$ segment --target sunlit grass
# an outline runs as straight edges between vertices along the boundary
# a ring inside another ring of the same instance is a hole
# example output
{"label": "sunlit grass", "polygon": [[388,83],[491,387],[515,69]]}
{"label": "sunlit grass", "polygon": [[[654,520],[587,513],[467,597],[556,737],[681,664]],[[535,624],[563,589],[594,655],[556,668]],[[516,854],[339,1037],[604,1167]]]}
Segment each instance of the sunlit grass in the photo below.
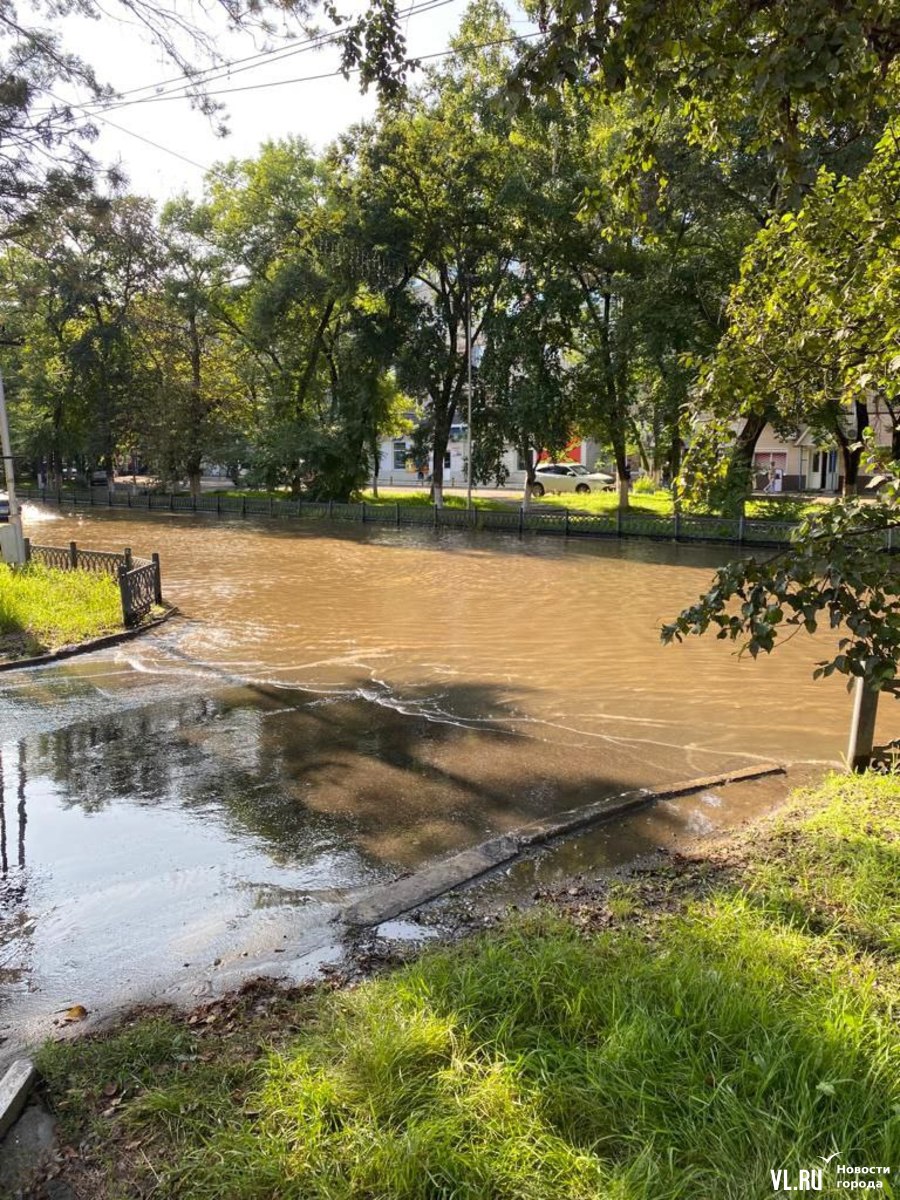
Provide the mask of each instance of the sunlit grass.
{"label": "sunlit grass", "polygon": [[[770,1170],[807,1168],[837,1150],[842,1162],[896,1164],[900,1150],[900,1048],[894,1023],[900,998],[897,933],[900,917],[898,779],[834,777],[767,835],[754,839],[749,858],[671,912],[647,913],[622,891],[615,892],[617,928],[586,936],[560,915],[538,912],[463,944],[426,953],[419,961],[349,992],[323,992],[291,1002],[265,1029],[252,1017],[229,1039],[199,1035],[180,1020],[155,1016],[108,1038],[46,1046],[38,1061],[72,1138],[92,1125],[105,1132],[97,1154],[108,1182],[101,1196],[151,1194],[185,1200],[360,1199],[446,1200],[685,1200],[700,1196],[753,1200],[771,1191]],[[107,1082],[132,1093],[113,1120],[97,1116]]]}
{"label": "sunlit grass", "polygon": [[[358,499],[372,504],[389,505],[399,504],[403,507],[431,507],[432,502],[429,489],[426,485],[422,490],[379,488],[377,498],[371,489],[360,492]],[[484,497],[474,493],[473,498],[473,507],[494,510],[500,509],[507,510],[520,502],[520,497],[511,492],[508,497]],[[448,494],[444,492],[443,505],[448,508],[463,509],[467,508],[467,499],[465,495]]]}
{"label": "sunlit grass", "polygon": [[[607,491],[584,494],[565,493],[561,494],[548,494],[533,503],[536,508],[544,506],[561,507],[594,514],[613,512],[619,507],[619,500],[617,491]],[[648,493],[630,492],[628,503],[629,508],[635,511],[669,515],[673,512],[670,492]]]}
{"label": "sunlit grass", "polygon": [[0,644],[0,656],[38,653],[113,632],[122,627],[121,603],[117,584],[111,577],[84,571],[61,571],[34,564],[14,570],[5,564],[0,564],[0,637],[5,639],[6,645]]}

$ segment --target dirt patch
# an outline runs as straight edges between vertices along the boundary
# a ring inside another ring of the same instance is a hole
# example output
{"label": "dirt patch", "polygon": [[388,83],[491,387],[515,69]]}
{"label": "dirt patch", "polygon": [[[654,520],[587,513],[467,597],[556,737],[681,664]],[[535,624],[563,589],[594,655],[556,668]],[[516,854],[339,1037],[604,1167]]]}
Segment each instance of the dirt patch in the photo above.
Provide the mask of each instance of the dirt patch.
{"label": "dirt patch", "polygon": [[33,656],[43,653],[46,648],[39,643],[29,633],[17,631],[0,635],[0,663]]}

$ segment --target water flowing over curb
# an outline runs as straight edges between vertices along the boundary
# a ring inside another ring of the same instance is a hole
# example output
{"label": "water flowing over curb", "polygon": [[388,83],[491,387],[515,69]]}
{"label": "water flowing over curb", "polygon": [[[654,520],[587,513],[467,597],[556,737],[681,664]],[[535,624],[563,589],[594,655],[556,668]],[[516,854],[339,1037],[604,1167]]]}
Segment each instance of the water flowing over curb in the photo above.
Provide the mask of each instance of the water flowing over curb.
{"label": "water flowing over curb", "polygon": [[75,656],[109,648],[137,637],[156,628],[180,613],[178,607],[162,603],[166,611],[143,624],[119,632],[61,648],[38,656],[0,661],[0,673],[46,665]]}
{"label": "water flowing over curb", "polygon": [[653,789],[639,789],[533,822],[507,834],[491,839],[403,878],[373,888],[340,913],[337,918],[349,926],[371,927],[411,911],[419,906],[479,877],[494,868],[519,856],[522,852],[578,830],[627,814],[662,799],[672,798],[713,787],[784,773],[786,767],[777,763],[764,763],[712,776],[702,777]]}

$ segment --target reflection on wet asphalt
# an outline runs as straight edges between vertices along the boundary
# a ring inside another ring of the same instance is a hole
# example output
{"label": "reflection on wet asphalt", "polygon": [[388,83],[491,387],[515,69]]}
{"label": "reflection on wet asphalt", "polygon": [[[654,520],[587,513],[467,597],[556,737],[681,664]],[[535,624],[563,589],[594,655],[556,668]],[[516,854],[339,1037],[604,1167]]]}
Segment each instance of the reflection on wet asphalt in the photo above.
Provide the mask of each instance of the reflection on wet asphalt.
{"label": "reflection on wet asphalt", "polygon": [[719,771],[763,757],[835,758],[840,746],[846,703],[840,690],[809,683],[810,647],[796,642],[767,671],[740,663],[714,642],[668,651],[658,646],[657,622],[694,596],[721,552],[669,546],[581,545],[389,530],[174,521],[103,514],[82,519],[30,512],[35,541],[161,551],[168,594],[186,615],[148,638],[60,666],[0,676],[0,1036],[45,1028],[47,1015],[77,1001],[94,1010],[175,989],[190,970],[227,971],[251,959],[327,946],[329,920],[346,895],[553,810],[573,807],[628,788]]}

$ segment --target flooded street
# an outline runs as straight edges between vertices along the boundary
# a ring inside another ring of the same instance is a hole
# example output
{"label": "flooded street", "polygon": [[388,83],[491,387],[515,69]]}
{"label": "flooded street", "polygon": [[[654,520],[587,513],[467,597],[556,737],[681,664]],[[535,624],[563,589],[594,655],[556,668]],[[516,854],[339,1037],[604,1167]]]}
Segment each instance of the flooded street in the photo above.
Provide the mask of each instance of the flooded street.
{"label": "flooded street", "polygon": [[49,1013],[79,1002],[93,1012],[152,994],[175,995],[202,972],[228,976],[256,962],[286,974],[306,952],[320,959],[336,952],[330,919],[339,903],[357,891],[548,812],[569,808],[630,788],[718,772],[759,760],[836,761],[844,747],[850,704],[842,683],[810,679],[817,646],[799,636],[765,662],[736,661],[731,647],[712,640],[664,649],[657,628],[701,591],[727,549],[643,543],[586,543],[306,522],[246,522],[99,511],[83,516],[28,508],[25,529],[36,543],[161,553],[165,594],[184,614],[150,635],[64,664],[0,676],[0,868],[0,1036],[44,1029]]}

